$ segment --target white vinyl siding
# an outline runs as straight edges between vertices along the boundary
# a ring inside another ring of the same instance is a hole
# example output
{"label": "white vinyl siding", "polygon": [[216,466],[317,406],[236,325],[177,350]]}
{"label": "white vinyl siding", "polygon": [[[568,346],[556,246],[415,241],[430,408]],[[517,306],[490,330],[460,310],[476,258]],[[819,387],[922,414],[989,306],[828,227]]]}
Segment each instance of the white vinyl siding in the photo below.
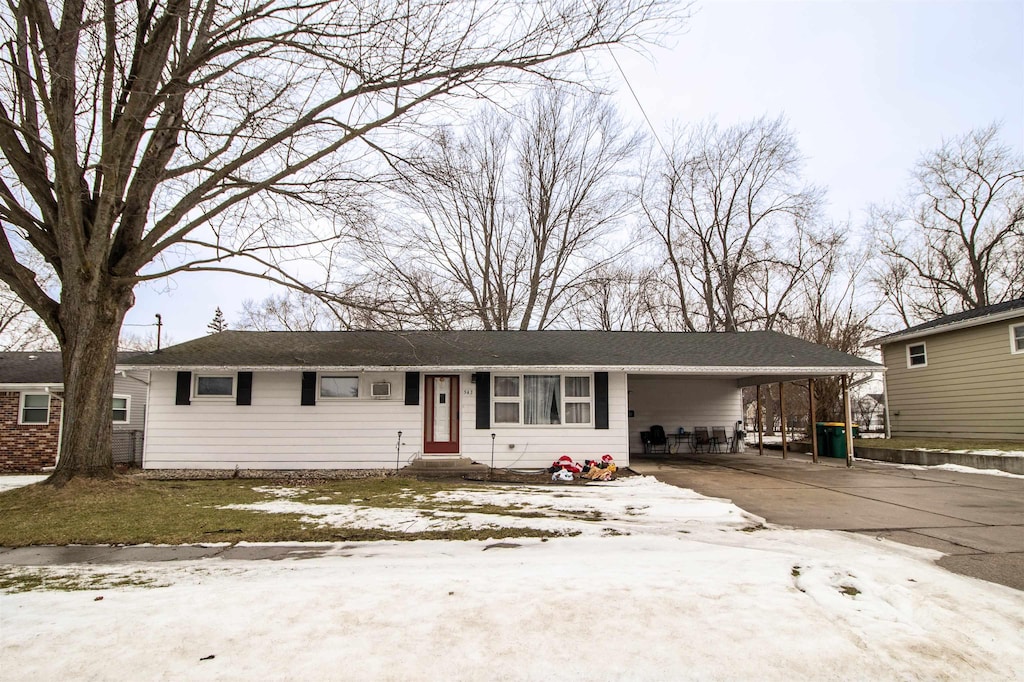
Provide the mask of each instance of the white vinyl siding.
{"label": "white vinyl siding", "polygon": [[629,378],[629,409],[635,414],[629,421],[630,446],[633,452],[642,452],[643,448],[640,433],[649,430],[652,425],[661,425],[667,434],[677,433],[680,426],[691,432],[698,426],[708,427],[709,434],[714,427],[723,427],[731,437],[736,421],[742,420],[742,390],[737,388],[735,379],[694,378],[657,375],[636,375]]}
{"label": "white vinyl siding", "polygon": [[[909,368],[905,366],[905,343],[899,342],[882,346],[883,359],[888,369],[886,375],[890,429],[893,437],[982,438],[1024,440],[1024,363],[1021,356],[1007,353],[1007,323],[1003,321],[931,335],[927,340],[928,366]],[[1023,325],[1024,321],[1017,318],[1011,325]]]}
{"label": "white vinyl siding", "polygon": [[[319,402],[314,406],[300,406],[301,372],[254,372],[252,406],[240,407],[224,401],[204,401],[185,406],[175,405],[175,372],[156,371],[152,372],[144,468],[253,469],[395,469],[397,458],[401,467],[422,454],[423,432],[422,382],[419,405],[405,405],[403,399],[375,400],[369,398]],[[622,373],[609,374],[609,430],[573,426],[509,426],[476,430],[476,385],[471,382],[472,373],[460,374],[460,456],[490,464],[493,449],[495,466],[534,468],[546,466],[565,453],[580,461],[611,454],[621,466],[628,465],[628,443],[626,417],[626,376]],[[364,387],[375,381],[391,381],[393,386],[404,385],[404,373],[395,372],[360,377]],[[396,452],[398,432],[402,431],[400,452]]]}
{"label": "white vinyl siding", "polygon": [[19,417],[19,424],[35,424],[44,425],[49,423],[50,395],[45,393],[22,393]]}
{"label": "white vinyl siding", "polygon": [[[476,411],[475,392],[479,386],[470,383],[470,374],[462,375],[461,432],[461,455],[490,465],[493,444],[495,466],[527,469],[545,467],[564,454],[579,462],[589,459],[598,459],[605,454],[611,454],[619,466],[627,466],[629,462],[629,439],[626,415],[627,378],[624,372],[610,372],[608,390],[608,429],[570,425],[553,426],[501,425],[491,422],[491,429],[475,429]],[[496,372],[491,376],[492,410],[494,386],[500,373]],[[591,394],[594,382],[591,378]],[[496,436],[492,443],[491,433]]]}
{"label": "white vinyl siding", "polygon": [[[232,469],[236,467],[266,469],[344,469],[373,468],[394,469],[399,455],[403,466],[420,453],[422,446],[422,405],[407,406],[400,399],[325,400],[309,407],[301,405],[301,372],[254,372],[251,406],[236,406],[233,401],[215,400],[193,401],[191,405],[175,405],[175,372],[153,370],[147,415],[144,468]],[[404,373],[375,373],[361,377],[361,382],[391,381],[392,385],[404,385]],[[402,448],[397,453],[398,431],[402,432]]]}

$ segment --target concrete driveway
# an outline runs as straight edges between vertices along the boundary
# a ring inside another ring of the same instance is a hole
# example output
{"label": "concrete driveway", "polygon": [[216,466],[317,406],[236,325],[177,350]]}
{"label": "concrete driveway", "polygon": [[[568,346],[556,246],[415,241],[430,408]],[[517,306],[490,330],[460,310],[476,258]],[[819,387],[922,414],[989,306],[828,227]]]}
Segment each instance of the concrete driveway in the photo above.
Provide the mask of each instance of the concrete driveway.
{"label": "concrete driveway", "polygon": [[631,469],[708,496],[725,498],[774,524],[798,528],[852,531],[945,552],[938,564],[951,571],[1024,590],[1024,479],[936,470],[916,470],[858,460],[849,470],[843,460],[821,459],[819,464],[812,464],[808,455],[791,455],[783,461],[779,452],[758,456],[756,451],[735,454],[675,455],[656,458],[631,458]]}

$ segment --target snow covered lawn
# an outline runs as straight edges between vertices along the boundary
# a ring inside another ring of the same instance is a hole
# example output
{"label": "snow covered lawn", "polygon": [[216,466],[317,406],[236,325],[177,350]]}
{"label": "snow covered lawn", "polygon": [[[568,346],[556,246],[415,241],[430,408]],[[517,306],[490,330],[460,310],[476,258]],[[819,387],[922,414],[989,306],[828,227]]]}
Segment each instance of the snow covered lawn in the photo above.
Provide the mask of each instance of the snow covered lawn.
{"label": "snow covered lawn", "polygon": [[[283,561],[199,561],[53,568],[56,574],[153,582],[160,587],[107,587],[97,591],[0,593],[0,680],[561,680],[1024,679],[1024,592],[949,573],[931,564],[937,553],[851,534],[764,527],[759,519],[726,502],[639,477],[588,486],[453,490],[439,495],[479,504],[514,505],[516,516],[438,515],[424,499],[423,509],[367,510],[356,505],[305,503],[310,522],[377,524],[416,528],[429,524],[501,523],[580,532],[577,536],[479,542],[383,542],[322,546],[323,557]],[[294,511],[295,501],[283,490],[263,511]],[[38,574],[40,569],[8,569],[7,576]]]}

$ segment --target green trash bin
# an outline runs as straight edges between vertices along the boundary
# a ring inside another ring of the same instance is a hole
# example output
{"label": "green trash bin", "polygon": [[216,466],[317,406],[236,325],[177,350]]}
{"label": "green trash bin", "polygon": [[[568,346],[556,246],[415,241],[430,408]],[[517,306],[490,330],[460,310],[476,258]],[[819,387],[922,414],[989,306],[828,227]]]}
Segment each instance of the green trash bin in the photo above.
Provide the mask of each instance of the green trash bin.
{"label": "green trash bin", "polygon": [[[847,447],[845,429],[845,424],[841,422],[816,422],[816,428],[818,443],[818,452],[819,456],[838,458],[847,458]],[[857,427],[853,424],[855,435]]]}

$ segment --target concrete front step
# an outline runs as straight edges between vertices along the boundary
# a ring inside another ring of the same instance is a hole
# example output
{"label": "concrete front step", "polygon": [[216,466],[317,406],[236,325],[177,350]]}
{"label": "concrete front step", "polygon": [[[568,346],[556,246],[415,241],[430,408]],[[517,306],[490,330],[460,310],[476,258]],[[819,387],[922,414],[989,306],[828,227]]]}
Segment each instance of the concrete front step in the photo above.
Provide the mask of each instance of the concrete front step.
{"label": "concrete front step", "polygon": [[486,472],[488,468],[486,465],[474,463],[470,458],[420,458],[401,470],[401,474],[409,475],[423,478],[436,477],[457,477],[466,474]]}

